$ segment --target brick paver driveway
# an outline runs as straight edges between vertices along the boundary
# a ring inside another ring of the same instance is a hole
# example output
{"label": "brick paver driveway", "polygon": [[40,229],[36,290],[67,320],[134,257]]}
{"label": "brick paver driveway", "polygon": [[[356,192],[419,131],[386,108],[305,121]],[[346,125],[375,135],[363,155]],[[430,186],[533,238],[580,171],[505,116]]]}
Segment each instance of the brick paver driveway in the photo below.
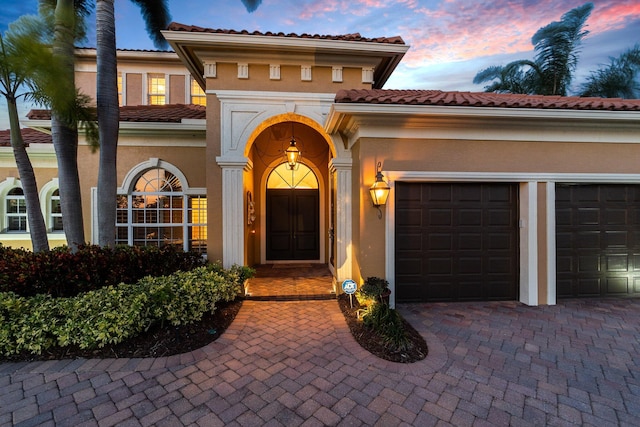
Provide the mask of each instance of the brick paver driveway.
{"label": "brick paver driveway", "polygon": [[45,426],[128,426],[226,425],[247,426],[270,425],[420,425],[590,425],[599,426],[640,424],[640,300],[575,301],[571,299],[552,307],[528,307],[515,303],[478,303],[401,305],[400,310],[426,337],[431,350],[427,360],[411,365],[397,365],[382,361],[361,350],[351,337],[335,301],[260,302],[247,300],[230,329],[216,342],[196,352],[158,359],[83,360],[0,365],[0,425]]}

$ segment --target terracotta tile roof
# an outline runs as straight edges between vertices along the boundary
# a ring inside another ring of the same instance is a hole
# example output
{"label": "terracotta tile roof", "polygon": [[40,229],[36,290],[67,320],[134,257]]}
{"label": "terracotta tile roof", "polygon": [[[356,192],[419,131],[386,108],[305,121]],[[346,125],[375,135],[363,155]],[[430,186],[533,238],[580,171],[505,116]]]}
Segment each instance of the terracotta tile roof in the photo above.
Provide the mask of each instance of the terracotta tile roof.
{"label": "terracotta tile roof", "polygon": [[198,32],[206,33],[223,34],[250,35],[258,36],[281,37],[308,39],[317,39],[334,40],[358,42],[366,42],[396,44],[406,44],[400,36],[390,37],[367,38],[363,37],[358,33],[339,35],[298,34],[292,33],[286,34],[282,32],[275,33],[273,32],[264,32],[255,31],[251,32],[246,30],[239,31],[223,29],[214,29],[188,25],[172,22],[167,29],[171,31]]}
{"label": "terracotta tile roof", "polygon": [[[38,131],[34,129],[26,128],[21,129],[22,135],[26,145],[33,144],[52,144],[52,139],[51,135]],[[0,130],[0,147],[11,147],[10,138],[10,130]]]}
{"label": "terracotta tile roof", "polygon": [[120,108],[120,121],[135,122],[171,122],[178,123],[183,119],[206,119],[206,107],[199,105],[175,104],[168,105],[138,106],[125,106]]}
{"label": "terracotta tile roof", "polygon": [[491,93],[481,92],[448,92],[436,90],[396,90],[374,89],[339,90],[335,98],[336,103],[398,104],[405,105],[428,105],[515,108],[581,110],[640,111],[640,100],[636,99],[571,97]]}
{"label": "terracotta tile roof", "polygon": [[[124,106],[120,108],[120,121],[129,122],[168,122],[179,123],[183,119],[205,119],[206,115],[206,107],[198,105],[171,104],[167,105],[153,105],[131,106]],[[26,116],[31,120],[51,120],[51,115],[50,110],[41,110],[33,109]]]}

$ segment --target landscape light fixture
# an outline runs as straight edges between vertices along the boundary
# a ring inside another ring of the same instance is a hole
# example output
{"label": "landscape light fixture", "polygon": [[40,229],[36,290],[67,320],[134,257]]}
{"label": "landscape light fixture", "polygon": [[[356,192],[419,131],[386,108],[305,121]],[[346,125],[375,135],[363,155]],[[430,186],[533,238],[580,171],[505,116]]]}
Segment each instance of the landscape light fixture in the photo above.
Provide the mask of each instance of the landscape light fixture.
{"label": "landscape light fixture", "polygon": [[301,157],[301,152],[296,146],[296,140],[294,136],[293,127],[293,122],[292,124],[292,134],[289,147],[285,151],[285,156],[288,166],[290,170],[294,170],[300,161]]}
{"label": "landscape light fixture", "polygon": [[384,180],[383,175],[381,171],[381,164],[379,161],[377,164],[377,169],[376,178],[374,184],[370,188],[370,193],[374,207],[378,208],[378,217],[381,218],[382,214],[380,207],[385,205],[390,192],[390,188]]}

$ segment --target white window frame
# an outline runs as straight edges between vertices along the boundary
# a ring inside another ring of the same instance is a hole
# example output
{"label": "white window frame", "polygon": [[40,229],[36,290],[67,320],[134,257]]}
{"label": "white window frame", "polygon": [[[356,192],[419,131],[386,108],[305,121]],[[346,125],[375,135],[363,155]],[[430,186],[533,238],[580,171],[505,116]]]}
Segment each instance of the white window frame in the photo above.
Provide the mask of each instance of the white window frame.
{"label": "white window frame", "polygon": [[[151,158],[147,161],[138,164],[128,172],[123,181],[123,185],[117,191],[118,196],[127,196],[127,222],[116,224],[116,227],[127,228],[127,245],[134,245],[134,228],[143,226],[154,227],[170,226],[175,227],[182,227],[181,237],[183,250],[198,249],[192,245],[190,233],[191,227],[204,227],[204,235],[206,236],[207,225],[206,220],[206,209],[203,217],[205,222],[194,223],[189,221],[189,214],[193,209],[188,205],[191,198],[197,197],[207,199],[206,188],[190,188],[184,174],[176,166],[157,158]],[[134,195],[141,195],[134,191],[137,181],[143,174],[152,169],[163,169],[172,174],[179,180],[182,186],[182,191],[170,192],[152,192],[148,194],[161,195],[169,195],[173,197],[182,197],[182,221],[174,223],[150,223],[145,225],[131,222],[133,215],[133,205],[132,200]],[[92,241],[97,241],[97,188],[93,187],[91,192],[92,196],[93,225],[92,232]],[[150,238],[149,242],[156,241]]]}
{"label": "white window frame", "polygon": [[[169,101],[168,89],[169,79],[167,75],[162,73],[146,73],[146,101],[147,105],[168,105]],[[151,92],[152,87],[151,82],[153,78],[160,78],[164,79],[164,92]],[[156,103],[151,103],[151,97],[160,97],[160,96],[164,97],[164,103],[160,104]]]}

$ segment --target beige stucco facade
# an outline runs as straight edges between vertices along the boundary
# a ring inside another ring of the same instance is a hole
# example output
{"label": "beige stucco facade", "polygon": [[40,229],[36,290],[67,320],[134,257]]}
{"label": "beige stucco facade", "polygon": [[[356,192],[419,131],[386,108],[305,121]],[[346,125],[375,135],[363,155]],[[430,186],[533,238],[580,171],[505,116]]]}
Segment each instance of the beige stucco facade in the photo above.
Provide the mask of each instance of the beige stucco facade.
{"label": "beige stucco facade", "polygon": [[[124,195],[127,184],[146,169],[162,163],[180,172],[188,188],[206,195],[207,253],[209,260],[251,265],[283,261],[270,259],[267,245],[269,220],[267,179],[284,160],[283,153],[293,136],[302,154],[302,163],[310,168],[318,181],[318,257],[284,262],[320,262],[330,265],[338,293],[341,281],[376,276],[387,278],[394,290],[396,261],[394,186],[398,183],[513,183],[518,188],[518,300],[529,305],[556,303],[555,190],[557,183],[611,183],[640,184],[640,111],[589,109],[482,106],[363,102],[336,102],[336,93],[342,89],[380,89],[409,46],[374,42],[172,30],[164,33],[176,53],[120,52],[119,69],[123,76],[123,105],[145,104],[147,74],[162,73],[167,76],[168,103],[189,103],[191,77],[206,90],[206,118],[168,123],[122,122],[120,130],[118,180]],[[97,184],[98,156],[82,141],[79,156],[86,234],[95,240],[95,188]],[[95,52],[79,51],[78,81],[89,95],[95,92]],[[392,191],[385,207],[373,208],[368,189],[374,182],[378,164]],[[52,153],[37,169],[39,182],[49,182],[57,177]],[[5,152],[0,179],[17,176]],[[46,128],[46,123],[26,121],[26,125]]]}

